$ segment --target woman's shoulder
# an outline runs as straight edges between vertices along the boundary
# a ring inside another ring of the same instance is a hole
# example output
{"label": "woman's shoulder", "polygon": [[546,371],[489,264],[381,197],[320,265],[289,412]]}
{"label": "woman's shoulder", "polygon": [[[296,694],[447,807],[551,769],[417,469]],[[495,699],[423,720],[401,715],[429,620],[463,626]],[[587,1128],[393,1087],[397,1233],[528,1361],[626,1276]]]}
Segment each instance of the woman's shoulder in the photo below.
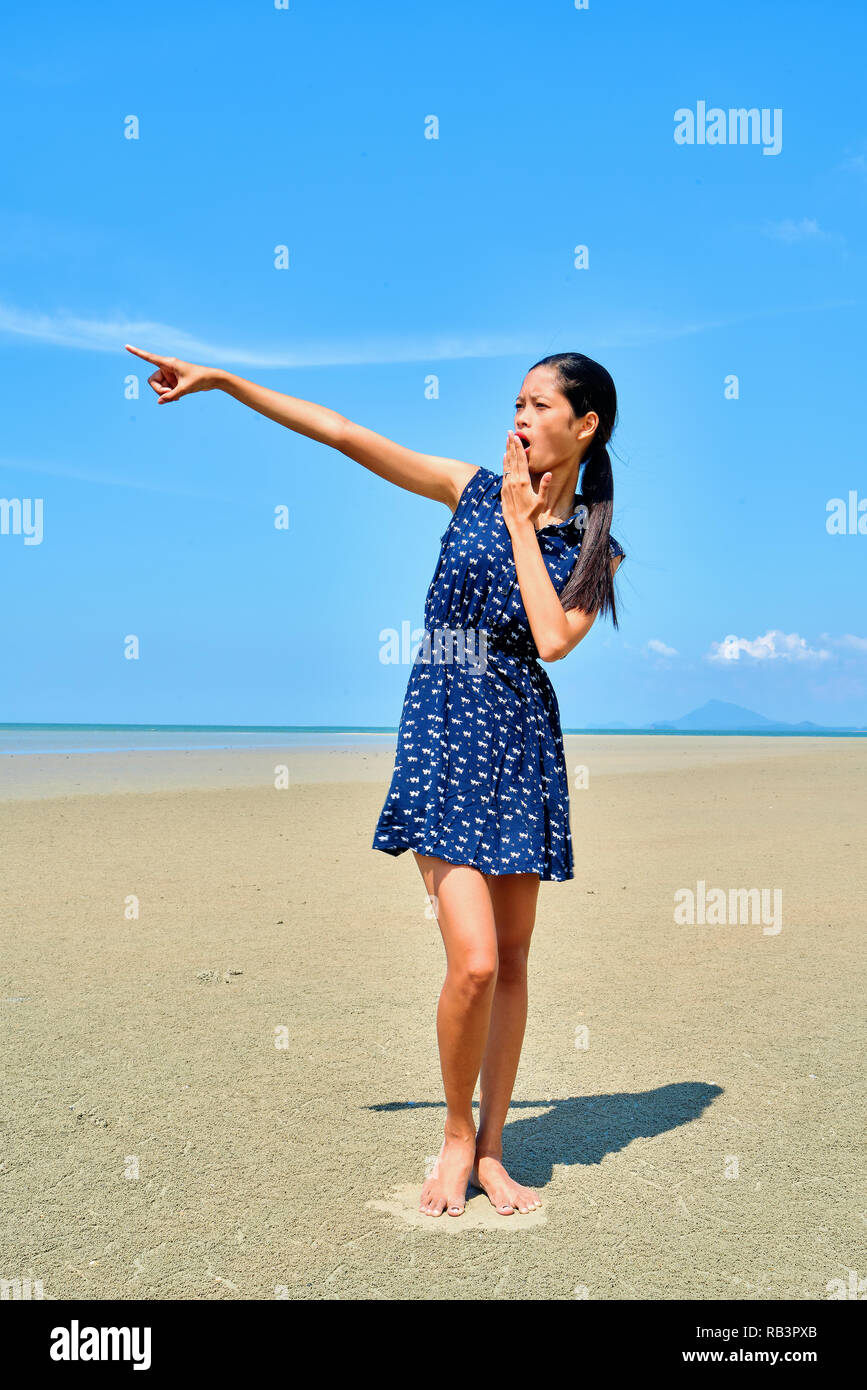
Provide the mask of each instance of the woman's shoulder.
{"label": "woman's shoulder", "polygon": [[493,471],[477,465],[472,473],[468,476],[460,493],[447,527],[441,538],[443,542],[457,528],[463,525],[466,518],[475,514],[479,508],[487,505],[485,501],[486,496],[491,493],[498,477]]}
{"label": "woman's shoulder", "polygon": [[465,484],[459,500],[459,505],[473,498],[478,498],[488,492],[492,492],[498,484],[502,482],[502,475],[480,465],[478,465]]}

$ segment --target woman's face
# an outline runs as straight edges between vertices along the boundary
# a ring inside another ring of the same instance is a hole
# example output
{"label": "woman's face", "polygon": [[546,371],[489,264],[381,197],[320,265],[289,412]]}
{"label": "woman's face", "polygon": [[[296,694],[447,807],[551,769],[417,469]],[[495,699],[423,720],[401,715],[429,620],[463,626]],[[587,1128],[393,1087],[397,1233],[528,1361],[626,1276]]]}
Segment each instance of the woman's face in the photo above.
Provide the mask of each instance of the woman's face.
{"label": "woman's face", "polygon": [[534,368],[528,373],[516,398],[514,431],[529,441],[529,447],[525,452],[530,474],[541,474],[560,465],[570,466],[580,459],[599,419],[595,412],[589,412],[579,419],[574,416],[570,403],[558,388],[558,378],[554,367],[543,366]]}

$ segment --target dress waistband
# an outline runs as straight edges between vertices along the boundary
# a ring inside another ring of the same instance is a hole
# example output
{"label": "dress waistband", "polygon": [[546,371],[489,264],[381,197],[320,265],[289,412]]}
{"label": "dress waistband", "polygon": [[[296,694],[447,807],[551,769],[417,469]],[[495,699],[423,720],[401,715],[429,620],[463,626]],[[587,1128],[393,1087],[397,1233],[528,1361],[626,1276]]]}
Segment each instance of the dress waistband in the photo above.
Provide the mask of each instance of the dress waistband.
{"label": "dress waistband", "polygon": [[508,657],[528,665],[538,666],[538,655],[524,645],[487,629],[471,627],[453,628],[437,626],[431,629],[425,629],[419,650],[419,658],[431,664],[448,664],[465,666],[471,669],[482,668],[489,655]]}

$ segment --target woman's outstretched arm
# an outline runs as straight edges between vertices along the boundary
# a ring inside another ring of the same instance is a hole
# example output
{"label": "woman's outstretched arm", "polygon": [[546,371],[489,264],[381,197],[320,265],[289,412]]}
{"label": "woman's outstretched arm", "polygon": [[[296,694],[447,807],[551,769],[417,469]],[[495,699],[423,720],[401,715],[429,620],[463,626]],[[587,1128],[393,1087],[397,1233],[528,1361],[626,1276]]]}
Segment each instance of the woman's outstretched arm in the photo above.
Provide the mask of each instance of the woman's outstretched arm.
{"label": "woman's outstretched arm", "polygon": [[147,379],[162,403],[176,401],[185,395],[204,390],[219,389],[272,420],[294,431],[338,450],[379,476],[409,491],[443,502],[453,510],[467,481],[478,469],[465,461],[416,452],[350,420],[327,407],[264,387],[222,369],[207,367],[149,353],[126,344],[127,349],[155,366],[157,370]]}

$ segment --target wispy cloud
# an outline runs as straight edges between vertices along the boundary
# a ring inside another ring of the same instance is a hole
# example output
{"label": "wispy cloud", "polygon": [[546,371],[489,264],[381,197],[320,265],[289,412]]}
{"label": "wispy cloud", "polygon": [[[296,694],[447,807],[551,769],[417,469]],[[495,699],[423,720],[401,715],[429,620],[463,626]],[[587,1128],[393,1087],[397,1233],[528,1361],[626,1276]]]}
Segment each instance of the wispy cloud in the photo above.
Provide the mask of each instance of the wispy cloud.
{"label": "wispy cloud", "polygon": [[765,223],[762,229],[763,234],[771,238],[789,243],[794,243],[808,241],[828,241],[840,239],[823,230],[815,219],[805,217],[797,221],[790,219],[785,219],[781,221]]}
{"label": "wispy cloud", "polygon": [[86,80],[90,75],[90,66],[81,67],[71,61],[71,55],[61,51],[56,57],[44,57],[26,64],[4,57],[0,62],[0,79],[7,90],[16,82],[51,88],[61,86],[66,86]]}
{"label": "wispy cloud", "polygon": [[830,645],[840,647],[862,654],[867,654],[867,637],[847,633],[835,636],[824,633],[820,635],[822,640]]}
{"label": "wispy cloud", "polygon": [[786,634],[779,630],[770,630],[763,635],[752,639],[729,635],[721,642],[712,642],[710,651],[707,655],[707,660],[719,662],[732,662],[747,658],[759,661],[779,660],[788,661],[822,661],[832,658],[829,650],[811,648],[804,638],[795,633]]}
{"label": "wispy cloud", "polygon": [[672,657],[678,655],[677,649],[668,646],[659,639],[650,639],[646,644],[645,650],[656,655],[667,657]]}
{"label": "wispy cloud", "polygon": [[50,463],[29,461],[16,458],[0,457],[0,469],[29,474],[41,475],[105,486],[125,488],[161,494],[181,496],[213,501],[230,501],[234,500],[202,492],[129,477],[118,477],[91,470]]}
{"label": "wispy cloud", "polygon": [[864,149],[846,157],[836,166],[836,170],[847,172],[853,172],[863,177],[867,175],[867,145],[866,143]]}
{"label": "wispy cloud", "polygon": [[[71,349],[119,354],[127,361],[147,365],[123,350],[126,342],[158,355],[177,356],[190,361],[270,368],[391,364],[469,358],[542,355],[557,350],[574,331],[574,324],[564,324],[558,342],[552,339],[550,324],[541,330],[463,334],[424,333],[408,337],[393,335],[350,341],[310,341],[290,346],[259,348],[208,339],[171,324],[148,319],[136,320],[121,313],[109,318],[87,318],[61,310],[54,313],[40,313],[0,304],[0,334]],[[649,322],[582,324],[583,334],[601,348],[630,348],[702,333],[760,318],[853,306],[857,301],[847,299],[814,304],[763,309],[733,316],[678,324]]]}

